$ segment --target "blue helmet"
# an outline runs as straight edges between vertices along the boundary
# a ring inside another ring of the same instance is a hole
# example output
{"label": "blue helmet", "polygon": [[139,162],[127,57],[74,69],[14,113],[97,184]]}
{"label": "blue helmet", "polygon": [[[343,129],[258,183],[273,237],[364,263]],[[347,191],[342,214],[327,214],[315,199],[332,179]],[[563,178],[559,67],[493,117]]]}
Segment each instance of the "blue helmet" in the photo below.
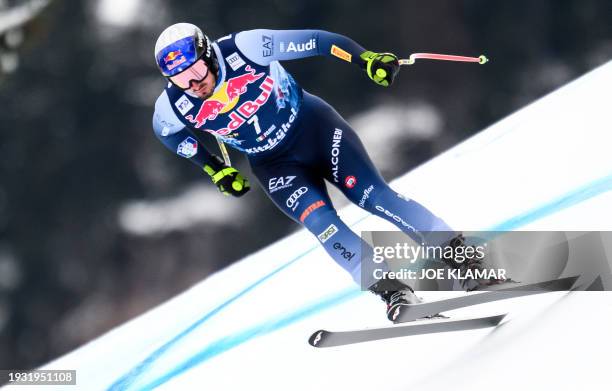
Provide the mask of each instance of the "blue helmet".
{"label": "blue helmet", "polygon": [[189,23],[177,23],[168,27],[161,33],[156,42],[155,49],[155,57],[157,65],[161,73],[166,77],[171,77],[183,71],[189,67],[202,57],[211,69],[216,69],[216,64],[214,60],[212,47],[208,38],[197,26]]}

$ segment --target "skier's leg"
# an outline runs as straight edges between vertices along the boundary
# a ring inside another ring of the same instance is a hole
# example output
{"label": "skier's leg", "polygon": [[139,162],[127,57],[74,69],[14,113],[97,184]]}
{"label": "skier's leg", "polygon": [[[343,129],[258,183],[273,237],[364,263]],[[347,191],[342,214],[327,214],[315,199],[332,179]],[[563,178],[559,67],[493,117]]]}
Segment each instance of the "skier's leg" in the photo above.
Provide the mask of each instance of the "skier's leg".
{"label": "skier's leg", "polygon": [[[455,231],[443,220],[415,200],[408,199],[391,189],[374,166],[357,135],[351,128],[336,112],[322,106],[323,118],[320,123],[329,130],[321,129],[319,133],[327,135],[327,143],[330,147],[326,150],[327,156],[323,160],[326,166],[326,178],[335,185],[354,203],[373,214],[383,218],[392,223],[418,243],[426,245],[441,245],[455,247],[465,246],[465,241],[462,235]],[[485,279],[467,280],[460,280],[460,285],[469,290],[505,282],[503,279]],[[452,268],[484,269],[483,259],[473,259],[468,262],[452,260],[446,263]]]}
{"label": "skier's leg", "polygon": [[[327,193],[323,179],[313,175],[311,171],[297,164],[282,164],[264,164],[253,166],[253,172],[263,188],[278,208],[288,215],[293,220],[305,226],[318,240],[327,252],[341,267],[347,271],[358,284],[362,284],[361,273],[361,262],[362,256],[371,258],[373,251],[366,243],[363,248],[368,254],[362,254],[362,239],[350,229],[338,216]],[[367,279],[364,284],[371,283]]]}
{"label": "skier's leg", "polygon": [[322,144],[325,156],[321,159],[326,178],[343,192],[349,200],[366,210],[391,222],[417,242],[429,243],[422,233],[434,231],[448,231],[449,235],[436,235],[435,241],[439,243],[454,236],[451,227],[418,202],[407,198],[392,190],[384,180],[370,159],[362,143],[350,125],[330,106],[319,99],[320,132],[323,138],[318,141]]}

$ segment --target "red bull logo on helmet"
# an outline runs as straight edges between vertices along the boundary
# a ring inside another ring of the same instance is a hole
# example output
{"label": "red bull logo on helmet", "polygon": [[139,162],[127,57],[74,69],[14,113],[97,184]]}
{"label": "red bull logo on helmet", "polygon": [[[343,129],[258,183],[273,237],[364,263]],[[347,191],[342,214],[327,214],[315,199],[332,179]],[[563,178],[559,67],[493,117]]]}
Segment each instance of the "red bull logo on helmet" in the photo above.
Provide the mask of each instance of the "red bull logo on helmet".
{"label": "red bull logo on helmet", "polygon": [[177,57],[182,55],[182,52],[179,50],[175,50],[177,51],[170,51],[164,58],[165,63],[168,63],[175,60]]}
{"label": "red bull logo on helmet", "polygon": [[166,69],[171,70],[186,62],[186,58],[180,50],[175,50],[177,51],[172,51],[167,54],[164,58],[164,62],[166,65]]}

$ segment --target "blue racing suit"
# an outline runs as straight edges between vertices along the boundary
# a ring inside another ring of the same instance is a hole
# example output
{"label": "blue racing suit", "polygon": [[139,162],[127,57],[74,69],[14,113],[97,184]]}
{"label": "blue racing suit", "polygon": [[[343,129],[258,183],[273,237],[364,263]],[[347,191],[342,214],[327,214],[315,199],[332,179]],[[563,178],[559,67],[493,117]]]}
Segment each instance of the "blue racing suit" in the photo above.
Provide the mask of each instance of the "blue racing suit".
{"label": "blue racing suit", "polygon": [[363,67],[359,55],[366,50],[345,36],[319,30],[252,30],[229,35],[218,39],[212,44],[219,66],[215,90],[210,98],[203,100],[169,83],[156,102],[153,123],[155,133],[162,143],[172,151],[201,167],[212,162],[212,155],[202,147],[199,138],[203,132],[211,133],[228,145],[247,154],[251,167],[261,186],[279,209],[314,234],[330,256],[357,281],[368,287],[376,281],[361,278],[361,259],[371,258],[371,249],[338,217],[325,188],[325,179],[339,188],[348,199],[362,208],[389,221],[419,243],[426,243],[425,231],[453,231],[448,225],[417,202],[406,198],[392,190],[386,183],[370,160],[362,143],[350,125],[325,101],[303,90],[278,62],[320,55],[331,56]]}

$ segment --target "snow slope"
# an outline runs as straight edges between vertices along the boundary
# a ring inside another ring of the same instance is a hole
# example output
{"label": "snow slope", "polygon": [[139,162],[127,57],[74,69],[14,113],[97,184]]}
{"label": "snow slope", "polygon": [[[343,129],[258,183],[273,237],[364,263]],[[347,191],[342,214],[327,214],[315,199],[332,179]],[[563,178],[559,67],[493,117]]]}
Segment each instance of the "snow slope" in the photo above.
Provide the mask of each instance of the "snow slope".
{"label": "snow slope", "polygon": [[[225,269],[164,304],[43,367],[78,370],[78,389],[177,390],[238,390],[242,389],[293,390],[409,390],[471,390],[478,386],[504,390],[527,389],[574,389],[608,383],[608,354],[612,349],[612,294],[605,292],[558,292],[516,299],[459,310],[448,315],[468,316],[510,313],[502,325],[497,328],[403,338],[328,349],[314,349],[307,344],[307,338],[316,329],[340,330],[387,325],[382,304],[374,295],[360,292],[306,232],[300,231]],[[457,229],[468,230],[612,230],[612,161],[610,128],[612,93],[612,63],[608,63],[488,128],[436,158],[392,182],[393,188],[425,204]],[[356,230],[394,229],[388,223],[370,216],[353,205],[342,209],[341,216]],[[423,296],[428,299],[460,294],[455,292],[425,292]],[[21,385],[16,391],[29,389]]]}

